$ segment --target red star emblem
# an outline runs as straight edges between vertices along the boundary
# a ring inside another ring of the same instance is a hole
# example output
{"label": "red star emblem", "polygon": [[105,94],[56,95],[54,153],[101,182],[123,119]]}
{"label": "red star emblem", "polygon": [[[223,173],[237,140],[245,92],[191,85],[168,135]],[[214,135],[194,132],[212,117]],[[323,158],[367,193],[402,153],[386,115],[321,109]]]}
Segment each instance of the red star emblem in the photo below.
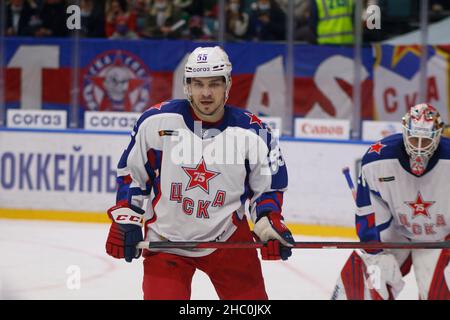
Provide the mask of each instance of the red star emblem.
{"label": "red star emblem", "polygon": [[261,120],[255,115],[251,113],[246,113],[246,114],[250,119],[250,124],[256,123],[257,124],[262,128],[262,120]]}
{"label": "red star emblem", "polygon": [[209,181],[221,173],[208,170],[205,163],[203,157],[200,162],[196,168],[182,167],[182,168],[189,177],[190,179],[186,191],[194,188],[199,187],[209,194]]}
{"label": "red star emblem", "polygon": [[160,103],[159,103],[151,107],[150,109],[154,109],[161,110],[161,107],[165,105],[166,104],[168,103],[166,102],[162,102]]}
{"label": "red star emblem", "polygon": [[377,142],[377,143],[371,145],[370,149],[369,149],[368,153],[377,152],[375,153],[379,154],[381,153],[381,149],[385,147],[386,145],[380,143],[382,142]]}
{"label": "red star emblem", "polygon": [[420,215],[425,216],[431,219],[428,209],[431,206],[436,202],[434,201],[424,201],[419,191],[416,200],[410,202],[406,201],[405,204],[407,204],[413,211],[413,218],[414,218]]}

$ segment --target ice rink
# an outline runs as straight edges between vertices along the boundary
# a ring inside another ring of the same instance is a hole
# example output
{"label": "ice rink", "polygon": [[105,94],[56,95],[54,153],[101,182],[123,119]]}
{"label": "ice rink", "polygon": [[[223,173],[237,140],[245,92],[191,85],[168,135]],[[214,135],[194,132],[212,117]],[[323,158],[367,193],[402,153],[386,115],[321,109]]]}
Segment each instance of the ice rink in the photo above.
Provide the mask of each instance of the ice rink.
{"label": "ice rink", "polygon": [[[12,220],[0,219],[0,298],[7,299],[142,299],[141,283],[142,275],[142,260],[131,263],[111,258],[105,253],[104,246],[109,226],[105,224]],[[296,249],[290,259],[286,262],[262,261],[267,291],[270,299],[297,300],[328,300],[332,293],[336,279],[350,251],[343,249],[310,249],[302,250]],[[203,272],[196,271],[192,287],[192,299],[218,299],[214,289],[208,278]],[[417,299],[417,292],[413,272],[405,278],[406,285],[398,299]],[[348,241],[348,239],[306,237],[296,236],[296,241]],[[79,288],[75,279],[80,275]]]}

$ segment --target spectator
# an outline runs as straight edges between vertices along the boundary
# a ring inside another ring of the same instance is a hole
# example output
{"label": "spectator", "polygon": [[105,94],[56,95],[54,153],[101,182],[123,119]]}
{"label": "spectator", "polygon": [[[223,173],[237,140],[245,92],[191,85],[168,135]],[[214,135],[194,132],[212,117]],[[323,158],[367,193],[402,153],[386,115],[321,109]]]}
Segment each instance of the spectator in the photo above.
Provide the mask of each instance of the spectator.
{"label": "spectator", "polygon": [[202,17],[198,15],[193,15],[195,16],[190,17],[188,24],[190,38],[194,40],[201,40],[206,39],[206,35],[203,28],[203,19]]}
{"label": "spectator", "polygon": [[39,16],[40,16],[41,24],[35,32],[35,36],[42,37],[64,37],[68,35],[68,29],[66,23],[66,4],[64,0],[46,0],[43,4],[42,9]]}
{"label": "spectator", "polygon": [[132,9],[136,18],[136,32],[139,37],[145,37],[145,30],[147,23],[147,22],[149,15],[149,5],[148,1],[144,0],[136,0],[136,1]]}
{"label": "spectator", "polygon": [[312,29],[315,34],[315,39],[318,44],[343,45],[348,45],[353,43],[353,11],[354,7],[353,0],[330,1],[316,0],[311,0],[311,19]]}
{"label": "spectator", "polygon": [[203,0],[203,30],[208,40],[212,40],[217,39],[218,35],[218,14],[219,8],[217,0]]}
{"label": "spectator", "polygon": [[[314,42],[315,38],[313,30],[311,29],[310,20],[311,15],[310,0],[294,0],[294,26],[295,24],[294,36],[295,40],[300,41]],[[278,0],[283,11],[287,14],[289,4],[289,0]]]}
{"label": "spectator", "polygon": [[105,21],[104,12],[105,10],[104,1],[84,0],[80,0],[81,16],[81,25],[82,27],[81,34],[86,37],[104,37],[105,35],[104,26],[105,28]]}
{"label": "spectator", "polygon": [[106,23],[105,30],[107,38],[116,39],[137,39],[138,37],[137,33],[135,32],[136,28],[136,16],[128,11],[128,4],[126,0],[113,0],[108,3],[106,11]]}
{"label": "spectator", "polygon": [[246,39],[247,31],[248,33],[249,19],[249,15],[245,12],[241,2],[241,0],[230,0],[227,7],[226,16],[226,21],[227,19],[226,26],[227,36],[228,40],[242,40]]}
{"label": "spectator", "polygon": [[178,8],[174,6],[172,0],[155,0],[151,7],[149,17],[148,15],[147,25],[144,33],[147,37],[156,38],[175,38],[179,37],[184,26],[186,22],[183,18],[182,13]]}
{"label": "spectator", "polygon": [[284,40],[286,31],[286,16],[285,14],[275,0],[257,0],[252,6],[250,18],[249,34],[252,40],[264,40],[268,41],[279,40]]}
{"label": "spectator", "polygon": [[6,7],[6,15],[5,36],[28,36],[32,35],[32,17],[36,15],[36,8],[34,4],[29,2],[25,0],[12,0]]}

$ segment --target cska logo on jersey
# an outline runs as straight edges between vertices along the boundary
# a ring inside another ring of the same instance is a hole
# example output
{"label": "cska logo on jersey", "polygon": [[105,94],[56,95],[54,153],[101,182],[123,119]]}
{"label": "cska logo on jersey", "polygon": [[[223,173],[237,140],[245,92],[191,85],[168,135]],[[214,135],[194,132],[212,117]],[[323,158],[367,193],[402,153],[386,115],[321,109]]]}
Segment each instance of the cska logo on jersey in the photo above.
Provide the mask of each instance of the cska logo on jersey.
{"label": "cska logo on jersey", "polygon": [[260,128],[264,127],[262,125],[262,120],[257,117],[257,116],[252,113],[246,112],[248,113],[244,113],[250,118],[250,124],[251,124],[255,123],[259,125]]}
{"label": "cska logo on jersey", "polygon": [[381,149],[382,149],[387,146],[378,141],[377,143],[371,145],[371,146],[368,152],[369,154],[375,152],[378,154],[381,154]]}
{"label": "cska logo on jersey", "polygon": [[417,197],[415,201],[405,201],[405,205],[406,203],[412,210],[413,215],[413,219],[418,216],[424,216],[428,218],[431,218],[430,213],[429,215],[428,208],[430,207],[436,202],[434,201],[424,201],[422,197],[420,192],[419,191]]}
{"label": "cska logo on jersey", "polygon": [[209,181],[221,173],[215,172],[207,169],[207,168],[204,160],[202,156],[201,162],[195,167],[197,168],[181,167],[184,171],[190,178],[189,182],[186,188],[186,191],[194,188],[198,187],[205,191],[209,195]]}

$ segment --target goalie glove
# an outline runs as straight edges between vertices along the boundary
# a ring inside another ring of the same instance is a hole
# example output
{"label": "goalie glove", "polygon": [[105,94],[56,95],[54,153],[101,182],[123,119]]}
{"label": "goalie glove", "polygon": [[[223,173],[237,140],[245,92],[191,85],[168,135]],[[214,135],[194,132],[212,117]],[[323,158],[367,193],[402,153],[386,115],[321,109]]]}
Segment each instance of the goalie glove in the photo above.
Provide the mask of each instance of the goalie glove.
{"label": "goalie glove", "polygon": [[261,249],[261,255],[263,260],[280,260],[278,259],[286,260],[292,255],[291,248],[295,242],[289,229],[283,223],[283,218],[280,213],[270,212],[271,213],[259,216],[255,223],[253,232],[256,239],[267,243],[267,245]]}
{"label": "goalie glove", "polygon": [[144,211],[138,207],[132,206],[130,207],[122,205],[116,205],[108,210],[108,215],[112,221],[106,243],[106,250],[107,254],[119,259],[124,258],[127,262],[131,262],[134,259],[140,257],[142,250],[136,249],[136,245],[143,240],[142,229],[142,218]]}
{"label": "goalie glove", "polygon": [[369,287],[377,292],[383,300],[389,300],[391,296],[394,300],[403,288],[405,284],[402,278],[402,274],[396,258],[391,254],[384,253],[372,254],[362,253],[361,256],[366,266],[367,272],[369,276]]}

